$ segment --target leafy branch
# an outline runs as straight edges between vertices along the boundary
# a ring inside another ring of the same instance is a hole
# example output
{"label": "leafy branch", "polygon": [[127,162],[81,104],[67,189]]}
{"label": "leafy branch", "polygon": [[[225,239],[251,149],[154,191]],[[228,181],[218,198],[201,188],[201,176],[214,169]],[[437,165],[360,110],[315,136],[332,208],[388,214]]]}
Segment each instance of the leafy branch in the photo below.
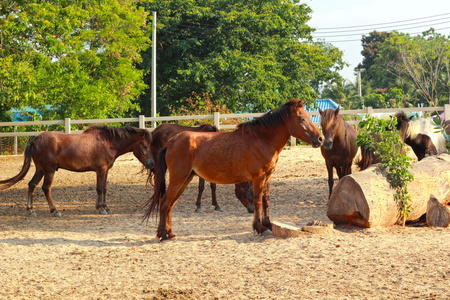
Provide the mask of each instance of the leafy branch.
{"label": "leafy branch", "polygon": [[358,146],[364,145],[364,147],[373,151],[375,155],[379,156],[381,160],[381,166],[387,173],[387,178],[390,184],[395,188],[396,192],[394,196],[400,203],[400,208],[403,218],[402,223],[403,227],[411,210],[411,200],[407,188],[407,184],[413,180],[413,176],[408,170],[411,166],[411,158],[399,151],[404,148],[404,144],[400,137],[399,131],[396,128],[397,120],[395,116],[388,120],[384,120],[373,117],[366,114],[366,119],[360,122],[358,136],[356,142]]}

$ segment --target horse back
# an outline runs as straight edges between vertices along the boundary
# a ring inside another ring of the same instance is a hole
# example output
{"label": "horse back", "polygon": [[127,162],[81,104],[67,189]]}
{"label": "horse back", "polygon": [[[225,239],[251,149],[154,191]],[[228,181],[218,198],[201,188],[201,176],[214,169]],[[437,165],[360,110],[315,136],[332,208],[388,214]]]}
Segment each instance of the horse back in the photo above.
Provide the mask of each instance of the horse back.
{"label": "horse back", "polygon": [[250,147],[245,141],[245,137],[234,134],[236,132],[202,132],[182,131],[167,142],[166,163],[169,170],[189,169],[189,172],[193,171],[198,175],[208,181],[223,184],[233,184],[252,180],[251,172],[253,172],[251,164],[254,154]]}

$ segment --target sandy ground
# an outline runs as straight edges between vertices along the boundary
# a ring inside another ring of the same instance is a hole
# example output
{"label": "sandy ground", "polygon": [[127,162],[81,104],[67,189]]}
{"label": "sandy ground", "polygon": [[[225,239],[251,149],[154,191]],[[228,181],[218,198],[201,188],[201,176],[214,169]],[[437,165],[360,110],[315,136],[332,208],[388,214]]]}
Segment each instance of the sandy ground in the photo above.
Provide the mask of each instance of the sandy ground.
{"label": "sandy ground", "polygon": [[[210,204],[210,188],[205,189],[203,205],[204,214],[194,213],[197,188],[195,179],[174,207],[173,228],[177,236],[174,242],[161,243],[155,238],[156,220],[152,219],[149,224],[141,223],[143,212],[139,207],[150,197],[151,189],[145,187],[146,175],[140,173],[140,164],[131,154],[119,158],[109,174],[108,202],[114,213],[106,216],[96,214],[95,206],[95,173],[76,173],[60,170],[55,176],[53,195],[57,206],[63,214],[62,218],[51,217],[41,188],[36,191],[35,218],[27,217],[26,206],[27,184],[34,172],[33,166],[25,179],[13,188],[0,192],[0,299],[289,299],[450,299],[450,228],[406,227],[373,228],[369,229],[341,225],[332,233],[307,235],[285,239],[274,236],[256,236],[251,229],[252,217],[234,196],[234,186],[220,185],[217,190],[218,200],[225,212],[215,212]],[[314,220],[330,223],[326,215],[328,189],[324,161],[319,150],[308,147],[297,147],[282,151],[271,185],[271,220],[301,225]],[[22,164],[22,156],[0,157],[1,180],[16,175]]]}

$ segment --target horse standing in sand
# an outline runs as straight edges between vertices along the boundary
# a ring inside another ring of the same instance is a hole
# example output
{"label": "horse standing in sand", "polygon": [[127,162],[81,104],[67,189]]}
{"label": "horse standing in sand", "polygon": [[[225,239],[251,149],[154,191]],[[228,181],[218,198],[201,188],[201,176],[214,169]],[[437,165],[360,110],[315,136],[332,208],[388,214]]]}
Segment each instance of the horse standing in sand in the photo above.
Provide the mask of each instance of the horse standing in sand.
{"label": "horse standing in sand", "polygon": [[[179,133],[184,131],[201,132],[218,132],[219,130],[214,126],[210,124],[203,124],[199,126],[184,126],[176,124],[167,123],[163,123],[156,128],[152,133],[152,153],[154,158],[157,159],[159,153],[166,145],[169,139]],[[253,191],[253,187],[251,182],[240,183],[235,184],[235,195],[247,209],[249,213],[254,213],[253,198],[254,198]],[[200,213],[204,212],[201,208],[201,199],[205,184],[205,180],[199,176],[199,188],[196,204],[196,212]],[[212,200],[212,204],[215,208],[216,211],[223,211],[217,202],[216,193],[216,183],[210,182]],[[153,175],[155,173],[151,170],[150,179]]]}
{"label": "horse standing in sand", "polygon": [[[167,143],[166,148],[161,151],[157,161],[154,195],[146,202],[148,208],[144,216],[144,220],[148,219],[155,210],[159,209],[160,215],[157,235],[162,241],[175,237],[171,225],[172,211],[175,204],[195,174],[209,181],[221,184],[233,184],[249,181],[253,181],[254,191],[254,210],[253,230],[259,234],[270,234],[272,226],[269,217],[269,189],[271,176],[275,169],[280,153],[285,146],[291,135],[315,147],[321,147],[323,140],[323,136],[313,124],[309,116],[304,109],[304,102],[297,99],[291,99],[281,107],[249,122],[241,123],[235,131],[229,132],[181,132]],[[165,180],[165,174],[169,169],[169,186],[164,194]]]}
{"label": "horse standing in sand", "polygon": [[59,168],[79,172],[94,171],[97,175],[97,197],[96,208],[100,214],[112,213],[106,204],[107,179],[108,171],[113,165],[117,157],[132,151],[138,160],[148,169],[153,169],[155,162],[150,150],[151,140],[151,135],[149,131],[133,127],[118,128],[105,126],[91,126],[80,134],[70,134],[48,131],[41,134],[28,142],[24,155],[24,161],[21,171],[15,176],[9,179],[0,181],[0,189],[5,189],[14,185],[25,177],[33,160],[36,170],[34,175],[29,183],[27,209],[32,217],[36,215],[33,209],[33,194],[36,187],[44,176],[44,182],[42,187],[52,215],[59,218],[62,214],[55,208],[51,195],[51,187],[55,173]]}
{"label": "horse standing in sand", "polygon": [[328,173],[329,196],[330,198],[334,184],[333,173],[333,168],[335,168],[339,179],[346,175],[351,174],[353,161],[358,149],[355,141],[357,136],[356,132],[353,126],[345,121],[343,116],[339,114],[339,108],[335,109],[329,108],[323,111],[319,108],[319,112],[321,117],[321,122],[320,122],[324,139],[321,149],[322,156],[324,157]]}

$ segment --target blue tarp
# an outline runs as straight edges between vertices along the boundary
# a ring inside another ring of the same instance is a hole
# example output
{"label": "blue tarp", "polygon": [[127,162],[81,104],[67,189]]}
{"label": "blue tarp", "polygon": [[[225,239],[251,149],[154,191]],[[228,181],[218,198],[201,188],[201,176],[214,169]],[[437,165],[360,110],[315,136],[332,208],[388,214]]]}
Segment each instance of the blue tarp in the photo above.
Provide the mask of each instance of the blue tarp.
{"label": "blue tarp", "polygon": [[[29,114],[33,114],[35,113],[38,115],[39,119],[42,119],[42,112],[33,108],[30,106],[26,106],[21,109],[12,109],[8,112],[12,114],[12,118],[14,122],[21,121],[29,121]],[[50,110],[52,107],[52,105],[44,105],[44,106],[46,110]]]}
{"label": "blue tarp", "polygon": [[[340,105],[330,99],[316,99],[317,106],[323,111],[328,108],[337,109],[339,106]],[[320,115],[313,115],[315,116],[311,116],[311,118],[312,122],[316,123],[320,122]],[[318,111],[318,108],[311,108],[311,109],[306,106],[305,109],[307,111]]]}

